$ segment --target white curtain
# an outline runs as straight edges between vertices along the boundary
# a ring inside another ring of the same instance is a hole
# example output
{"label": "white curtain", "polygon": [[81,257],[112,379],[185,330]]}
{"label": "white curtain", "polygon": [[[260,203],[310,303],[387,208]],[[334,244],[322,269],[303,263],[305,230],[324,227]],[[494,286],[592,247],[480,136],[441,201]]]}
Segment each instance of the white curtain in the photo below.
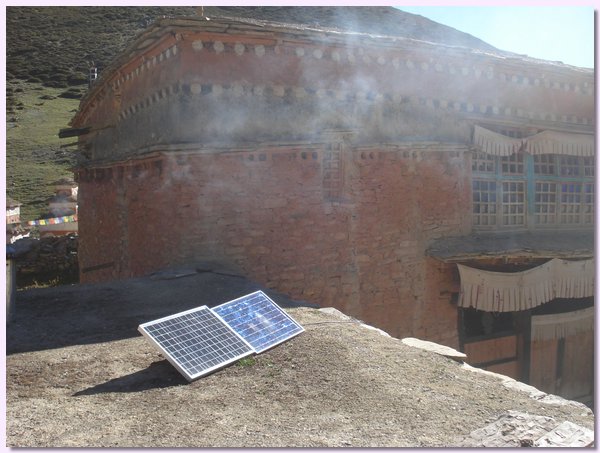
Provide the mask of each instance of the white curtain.
{"label": "white curtain", "polygon": [[506,273],[480,270],[458,264],[461,283],[459,306],[464,307],[473,307],[479,310],[494,312],[504,312],[519,311],[533,308],[556,298],[580,298],[593,296],[594,288],[594,260],[570,261],[558,259],[553,259],[540,266],[522,272]]}
{"label": "white curtain", "polygon": [[532,316],[531,321],[531,333],[533,341],[543,341],[563,338],[584,332],[591,331],[594,327],[594,306],[589,308],[563,313],[552,314]]}
{"label": "white curtain", "polygon": [[507,156],[522,150],[526,151],[531,154],[557,154],[579,156],[595,156],[595,144],[594,135],[560,132],[547,130],[526,138],[514,138],[503,135],[475,125],[473,140],[473,144],[481,151],[485,153],[500,156]]}

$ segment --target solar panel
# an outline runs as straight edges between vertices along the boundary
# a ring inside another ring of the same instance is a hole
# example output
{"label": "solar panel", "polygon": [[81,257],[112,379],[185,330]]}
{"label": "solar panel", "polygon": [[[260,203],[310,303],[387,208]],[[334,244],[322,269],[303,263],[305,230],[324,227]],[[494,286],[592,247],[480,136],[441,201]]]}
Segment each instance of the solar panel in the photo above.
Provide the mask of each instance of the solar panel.
{"label": "solar panel", "polygon": [[297,335],[304,331],[303,327],[286,314],[279,306],[261,291],[253,293],[225,303],[211,309],[215,312],[259,353],[264,351]]}
{"label": "solar panel", "polygon": [[216,314],[207,307],[203,306],[139,325],[138,330],[158,347],[172,365],[190,381],[202,376],[253,353],[254,349]]}

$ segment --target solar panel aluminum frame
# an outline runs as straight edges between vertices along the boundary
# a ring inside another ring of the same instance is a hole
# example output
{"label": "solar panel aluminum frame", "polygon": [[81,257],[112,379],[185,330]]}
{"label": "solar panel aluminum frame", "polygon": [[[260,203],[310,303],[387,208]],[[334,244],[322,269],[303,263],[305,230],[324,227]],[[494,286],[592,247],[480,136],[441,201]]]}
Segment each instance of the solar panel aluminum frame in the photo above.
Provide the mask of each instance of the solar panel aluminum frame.
{"label": "solar panel aluminum frame", "polygon": [[[259,349],[254,345],[249,342],[253,347],[258,355],[296,336],[305,331],[303,327],[289,315],[275,302],[262,291],[259,290],[252,293],[245,295],[212,308],[211,310],[217,314],[216,310],[237,303],[242,300],[250,298],[259,294],[272,304],[275,309],[284,317],[288,319],[293,324],[298,327],[298,331],[289,336],[285,337],[280,340],[270,344],[268,347]],[[235,329],[226,319],[222,317],[223,321],[235,330]],[[244,336],[238,332],[242,337]]]}
{"label": "solar panel aluminum frame", "polygon": [[[189,383],[203,376],[207,375],[240,359],[256,353],[255,349],[240,335],[234,330],[216,313],[207,306],[201,306],[144,323],[138,326],[138,331],[152,343],[175,368],[185,377]],[[201,310],[205,310],[215,316],[225,328],[246,345],[248,346],[248,351],[245,352],[194,374],[190,374],[150,333],[144,329],[149,326]]]}

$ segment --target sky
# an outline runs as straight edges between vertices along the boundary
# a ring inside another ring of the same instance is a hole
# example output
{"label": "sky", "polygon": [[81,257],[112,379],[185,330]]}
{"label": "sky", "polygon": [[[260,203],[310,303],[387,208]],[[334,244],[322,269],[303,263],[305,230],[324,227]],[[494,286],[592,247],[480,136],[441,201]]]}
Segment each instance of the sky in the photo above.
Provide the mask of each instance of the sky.
{"label": "sky", "polygon": [[588,68],[594,68],[595,39],[594,26],[594,8],[590,6],[420,6],[396,6],[401,10],[426,17],[436,22],[450,26],[460,31],[468,33],[499,49],[551,61],[560,61],[566,64]]}

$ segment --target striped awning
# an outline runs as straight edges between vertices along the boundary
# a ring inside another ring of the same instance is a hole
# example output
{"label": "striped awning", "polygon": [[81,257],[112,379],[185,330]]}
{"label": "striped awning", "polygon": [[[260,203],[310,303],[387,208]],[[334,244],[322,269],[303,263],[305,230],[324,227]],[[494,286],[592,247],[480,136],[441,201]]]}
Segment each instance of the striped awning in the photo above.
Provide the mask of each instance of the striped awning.
{"label": "striped awning", "polygon": [[544,154],[557,154],[579,156],[595,156],[595,142],[594,135],[586,134],[569,133],[546,130],[532,136],[524,138],[513,138],[475,125],[473,139],[473,144],[482,152],[489,154],[500,156],[508,156],[523,150],[533,155]]}
{"label": "striped awning", "polygon": [[560,259],[553,259],[540,266],[522,272],[508,273],[481,270],[458,264],[461,283],[459,306],[466,308],[470,307],[489,312],[510,312],[530,309],[557,298],[580,298],[593,296],[594,288],[594,260],[569,261]]}

